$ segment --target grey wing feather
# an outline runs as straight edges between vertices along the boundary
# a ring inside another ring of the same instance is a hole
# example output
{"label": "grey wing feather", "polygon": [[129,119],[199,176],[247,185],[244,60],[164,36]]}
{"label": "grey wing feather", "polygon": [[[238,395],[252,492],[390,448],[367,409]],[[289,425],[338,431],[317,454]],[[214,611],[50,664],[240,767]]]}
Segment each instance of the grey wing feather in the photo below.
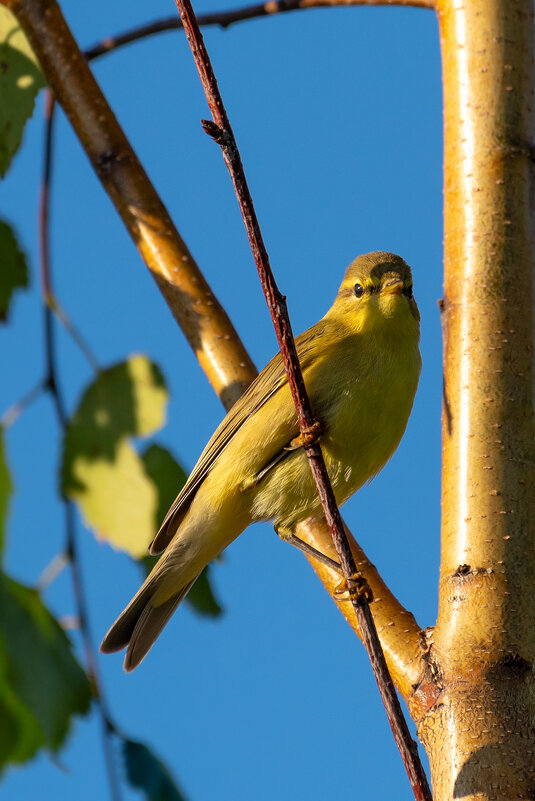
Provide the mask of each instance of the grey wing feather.
{"label": "grey wing feather", "polygon": [[192,581],[177,594],[158,606],[154,606],[149,602],[142,611],[136,623],[131,636],[124,662],[125,671],[130,672],[138,666],[152,646],[178,605],[190,589],[194,582]]}
{"label": "grey wing feather", "polygon": [[[218,427],[209,441],[183,488],[172,505],[150,547],[150,554],[159,554],[165,549],[173,537],[197,490],[212,466],[240,427],[278,391],[287,381],[285,369],[279,352],[267,365],[238,400]],[[322,334],[327,321],[323,320],[296,338],[296,346],[301,366],[304,370],[310,363],[314,352],[314,342]],[[251,404],[251,397],[255,397],[255,402]]]}

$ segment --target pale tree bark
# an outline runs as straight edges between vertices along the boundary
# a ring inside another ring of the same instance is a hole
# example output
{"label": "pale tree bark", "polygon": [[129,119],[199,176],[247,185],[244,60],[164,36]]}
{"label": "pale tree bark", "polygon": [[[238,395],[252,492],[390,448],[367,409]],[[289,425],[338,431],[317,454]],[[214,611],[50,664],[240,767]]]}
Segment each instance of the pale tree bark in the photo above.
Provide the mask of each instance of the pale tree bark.
{"label": "pale tree bark", "polygon": [[436,801],[454,798],[522,799],[535,798],[535,691],[533,672],[535,652],[535,433],[533,399],[533,219],[531,206],[533,121],[533,0],[441,0],[438,7],[443,60],[445,111],[445,220],[444,375],[442,539],[438,621],[430,639],[429,658],[437,673],[441,696],[420,722],[419,733],[429,753]]}
{"label": "pale tree bark", "polygon": [[[531,195],[533,179],[533,0],[437,0],[443,62],[445,121],[445,293],[442,309],[444,337],[443,492],[442,549],[438,619],[435,627],[422,632],[411,614],[399,604],[354,540],[352,553],[375,593],[372,609],[388,664],[398,690],[407,702],[430,759],[435,801],[535,799],[535,694],[533,671],[535,644],[534,576],[535,572],[535,443],[533,340],[534,287]],[[69,32],[54,0],[0,0],[16,13],[34,47],[50,83],[138,247],[216,391],[228,407],[255,371],[242,345],[190,255],[120,129]],[[304,520],[296,533],[330,557],[334,554],[327,528]],[[340,578],[337,573],[313,561],[316,572],[331,595]],[[338,604],[355,631],[359,634],[349,603]]]}

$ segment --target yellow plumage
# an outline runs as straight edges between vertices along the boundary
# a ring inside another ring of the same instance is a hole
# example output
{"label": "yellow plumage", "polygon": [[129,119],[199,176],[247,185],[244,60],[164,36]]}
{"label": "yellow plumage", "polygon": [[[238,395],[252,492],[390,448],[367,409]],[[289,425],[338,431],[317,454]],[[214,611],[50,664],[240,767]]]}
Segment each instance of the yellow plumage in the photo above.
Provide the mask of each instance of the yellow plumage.
{"label": "yellow plumage", "polygon": [[[105,653],[128,647],[124,668],[131,671],[142,659],[203,568],[253,521],[273,520],[277,531],[290,532],[300,518],[321,514],[321,507],[304,450],[284,450],[300,432],[280,353],[262,371],[215,431],[184,487],[173,504],[151,546],[151,553],[165,552],[132,601],[111,628],[100,647]],[[380,251],[358,257],[348,268],[334,303],[323,319],[296,339],[297,350],[314,415],[323,427],[320,443],[336,498],[340,505],[383,467],[399,443],[407,423],[418,382],[421,363],[419,351],[419,313],[412,295],[411,268],[397,255]]]}

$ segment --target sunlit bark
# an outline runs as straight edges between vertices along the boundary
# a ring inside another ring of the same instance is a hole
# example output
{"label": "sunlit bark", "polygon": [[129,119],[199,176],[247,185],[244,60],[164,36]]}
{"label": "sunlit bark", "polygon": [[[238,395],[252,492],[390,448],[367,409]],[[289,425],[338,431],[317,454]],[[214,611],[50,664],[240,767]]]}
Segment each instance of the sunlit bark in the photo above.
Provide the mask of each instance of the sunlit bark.
{"label": "sunlit bark", "polygon": [[418,728],[429,752],[436,801],[455,798],[494,799],[534,798],[535,788],[535,699],[533,673],[535,650],[535,421],[533,403],[533,227],[531,205],[533,118],[533,0],[440,0],[438,11],[442,44],[445,107],[445,291],[443,317],[445,337],[444,368],[442,543],[438,621],[430,642],[430,657],[442,692]]}

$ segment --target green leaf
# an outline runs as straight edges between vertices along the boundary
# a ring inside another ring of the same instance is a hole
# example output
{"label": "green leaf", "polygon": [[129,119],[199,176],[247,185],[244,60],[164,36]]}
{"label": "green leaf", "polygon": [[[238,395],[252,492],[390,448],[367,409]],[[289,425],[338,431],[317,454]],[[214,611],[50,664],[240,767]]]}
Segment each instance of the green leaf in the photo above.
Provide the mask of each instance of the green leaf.
{"label": "green leaf", "polygon": [[0,177],[5,175],[13,157],[21,143],[24,126],[33,113],[35,100],[38,90],[45,86],[46,82],[35,55],[15,16],[5,6],[0,6]]}
{"label": "green leaf", "polygon": [[127,778],[130,785],[142,791],[147,801],[185,801],[185,797],[178,788],[166,766],[152,752],[145,744],[127,739],[122,742]]}
{"label": "green leaf", "polygon": [[69,427],[67,443],[77,455],[81,453],[91,458],[107,457],[109,461],[113,461],[116,446],[125,437],[147,436],[165,424],[166,405],[168,397],[162,375],[158,367],[143,355],[136,354],[126,360],[100,372],[84,393]]}
{"label": "green leaf", "polygon": [[130,442],[131,437],[146,436],[164,424],[168,396],[161,373],[158,368],[144,356],[134,355],[126,361],[101,372],[84,394],[66,432],[62,469],[62,489],[65,494],[77,503],[88,526],[94,530],[97,536],[137,558],[145,554],[156,530],[155,522],[159,503],[159,494],[140,457]]}
{"label": "green leaf", "polygon": [[106,459],[89,460],[81,457],[75,462],[76,478],[84,488],[80,490],[74,489],[68,494],[79,506],[87,523],[96,533],[98,537],[136,557],[146,554],[149,545],[155,534],[153,522],[157,505],[157,491],[143,469],[143,465],[137,453],[127,441],[121,441],[116,448],[114,458],[111,462]]}
{"label": "green leaf", "polygon": [[12,490],[12,486],[8,468],[5,456],[5,451],[3,441],[3,429],[0,425],[0,554],[2,553],[5,537],[6,520],[8,512],[10,495]]}
{"label": "green leaf", "polygon": [[28,271],[25,256],[19,247],[13,229],[5,222],[0,219],[0,322],[4,322],[7,318],[11,296],[17,287],[26,287],[28,283]]}
{"label": "green leaf", "polygon": [[54,752],[64,743],[73,715],[87,713],[91,700],[91,689],[86,675],[72,654],[71,646],[63,630],[45,607],[36,591],[0,574],[0,718],[2,722],[0,729],[0,770],[9,762],[20,762],[29,759],[42,746]]}

